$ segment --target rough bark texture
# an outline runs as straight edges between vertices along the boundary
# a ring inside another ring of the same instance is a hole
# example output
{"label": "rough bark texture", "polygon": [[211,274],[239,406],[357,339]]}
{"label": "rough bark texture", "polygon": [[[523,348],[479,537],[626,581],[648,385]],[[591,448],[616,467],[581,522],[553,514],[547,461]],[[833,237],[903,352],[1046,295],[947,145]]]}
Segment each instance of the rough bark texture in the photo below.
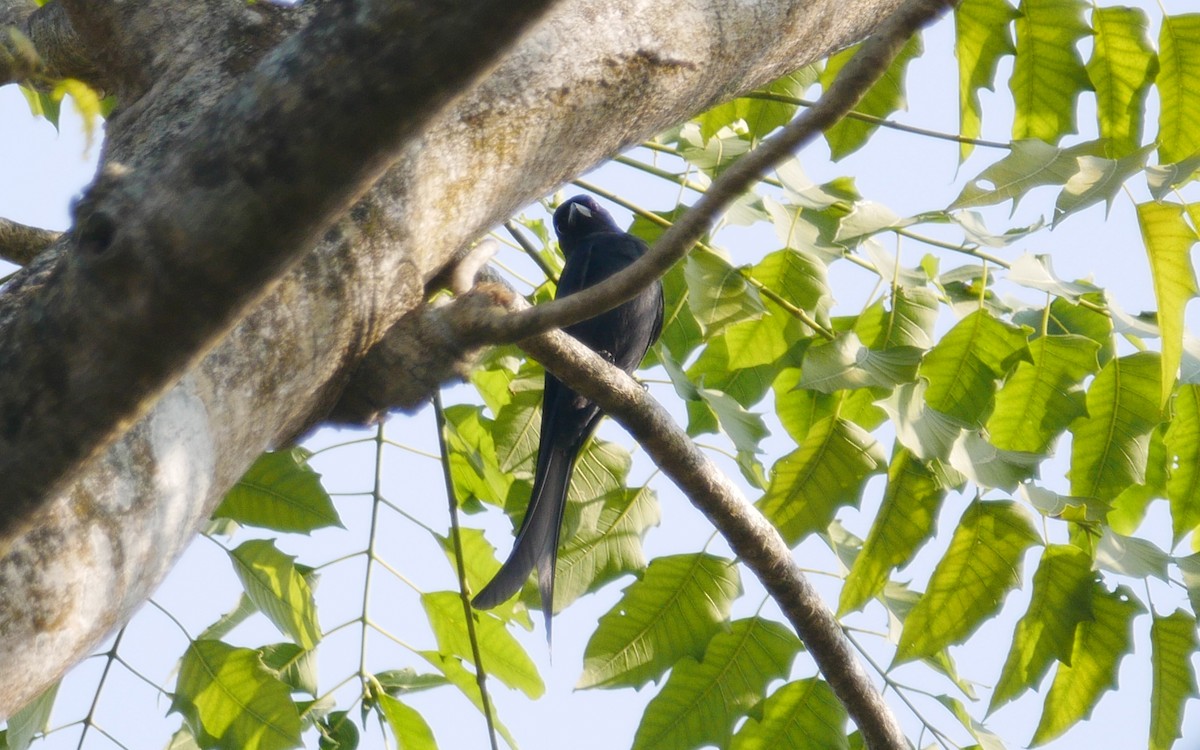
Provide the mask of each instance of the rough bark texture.
{"label": "rough bark texture", "polygon": [[[0,539],[0,660],[7,674],[35,678],[0,681],[0,717],[12,712],[78,660],[150,594],[222,495],[261,450],[298,431],[325,412],[336,397],[348,371],[401,315],[424,303],[424,285],[463,246],[521,206],[607,156],[720,100],[767,81],[861,38],[900,0],[761,0],[757,3],[696,0],[688,3],[564,0],[483,80],[411,137],[399,141],[398,159],[376,184],[200,362],[189,370],[121,439],[88,464],[78,480],[39,507],[25,522],[30,531]],[[196,144],[189,129],[246,77],[270,48],[310,12],[231,2],[160,5],[143,1],[69,4],[83,47],[127,106],[110,123],[104,159],[112,179],[122,180],[131,169],[149,192],[164,154]],[[12,325],[13,313],[56,292],[67,258],[108,233],[104,223],[76,227],[73,236],[35,260],[1,306],[0,334]],[[23,385],[27,389],[62,388],[68,394],[74,374],[50,368]],[[305,217],[269,214],[281,236],[297,237],[290,225]],[[165,215],[187,215],[192,205],[185,201],[159,206]],[[347,201],[354,188],[343,186],[320,200]],[[51,351],[56,341],[28,341],[23,347]],[[262,155],[252,149],[225,158],[254,160]],[[141,268],[124,268],[133,290]],[[138,206],[150,193],[134,193],[125,199]],[[0,18],[21,18],[5,5]],[[174,289],[186,297],[187,278]],[[306,182],[305,190],[333,189]]]}

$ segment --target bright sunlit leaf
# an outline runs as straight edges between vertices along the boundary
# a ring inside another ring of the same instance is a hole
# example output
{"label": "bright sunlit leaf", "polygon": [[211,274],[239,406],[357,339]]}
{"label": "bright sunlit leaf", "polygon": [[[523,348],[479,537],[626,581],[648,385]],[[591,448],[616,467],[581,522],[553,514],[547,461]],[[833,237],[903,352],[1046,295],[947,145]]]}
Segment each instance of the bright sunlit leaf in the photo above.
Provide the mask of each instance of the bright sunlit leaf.
{"label": "bright sunlit leaf", "polygon": [[1055,145],[1063,135],[1077,133],[1075,105],[1078,94],[1092,87],[1076,46],[1079,40],[1092,33],[1082,17],[1088,4],[1082,0],[1020,0],[1016,22],[1016,54],[1010,84],[1015,108],[1013,140],[1035,138]]}
{"label": "bright sunlit leaf", "polygon": [[1197,696],[1197,685],[1191,659],[1197,648],[1196,618],[1180,609],[1166,617],[1154,616],[1150,634],[1153,675],[1151,698],[1150,750],[1170,750],[1181,735],[1184,706],[1188,698]]}
{"label": "bright sunlit leaf", "polygon": [[[1015,50],[1012,39],[1011,22],[1018,16],[1016,11],[1006,0],[964,0],[954,8],[955,33],[955,53],[958,63],[960,133],[967,138],[978,138],[981,132],[982,112],[979,96],[980,88],[994,90],[994,81],[998,64],[1002,56],[1013,54]],[[973,150],[973,144],[963,142],[960,146],[960,162],[965,160]]]}
{"label": "bright sunlit leaf", "polygon": [[1200,99],[1195,95],[1200,88],[1200,13],[1163,15],[1159,38],[1159,69],[1156,84],[1161,102],[1160,128],[1157,136],[1160,164],[1170,164],[1191,157],[1200,150]]}
{"label": "bright sunlit leaf", "polygon": [[1146,97],[1157,70],[1157,58],[1148,36],[1148,18],[1144,10],[1137,8],[1113,6],[1092,8],[1092,26],[1095,32],[1093,53],[1087,64],[1087,72],[1096,94],[1100,135],[1108,141],[1109,157],[1120,158],[1137,150],[1141,144]]}
{"label": "bright sunlit leaf", "polygon": [[846,711],[827,683],[816,677],[783,684],[751,711],[750,717],[734,736],[729,750],[778,750],[782,748],[805,748],[809,750],[850,750],[846,730]]}
{"label": "bright sunlit leaf", "polygon": [[1165,407],[1171,393],[1182,358],[1185,307],[1197,292],[1195,273],[1191,263],[1190,252],[1198,238],[1195,230],[1184,219],[1184,207],[1178,203],[1164,202],[1149,202],[1137,205],[1137,214],[1142,236],[1149,258],[1158,309],[1158,321],[1162,339],[1160,406]]}

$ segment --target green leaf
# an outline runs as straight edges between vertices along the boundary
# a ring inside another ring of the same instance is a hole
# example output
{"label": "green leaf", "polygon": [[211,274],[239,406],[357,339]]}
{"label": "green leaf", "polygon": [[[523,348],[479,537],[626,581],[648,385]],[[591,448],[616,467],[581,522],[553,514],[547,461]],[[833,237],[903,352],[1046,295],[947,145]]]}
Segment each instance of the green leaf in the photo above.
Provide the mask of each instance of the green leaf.
{"label": "green leaf", "polygon": [[422,691],[449,684],[449,680],[445,676],[425,673],[419,673],[414,669],[410,667],[401,669],[384,671],[375,674],[374,678],[388,694],[397,697],[405,694]]}
{"label": "green leaf", "polygon": [[624,574],[643,570],[647,566],[641,543],[646,531],[659,523],[661,515],[655,492],[647,487],[612,490],[604,496],[599,519],[594,528],[583,529],[562,542],[557,560],[554,607],[556,612],[562,610],[579,597]]}
{"label": "green leaf", "polygon": [[924,396],[929,407],[973,427],[981,427],[992,408],[997,382],[1018,360],[1029,358],[1025,330],[1000,321],[981,309],[964,318],[950,330],[926,356],[920,367],[920,375],[929,382]]}
{"label": "green leaf", "polygon": [[1163,15],[1159,38],[1159,70],[1156,82],[1161,103],[1160,128],[1157,138],[1159,145],[1159,161],[1164,164],[1175,163],[1190,157],[1200,150],[1200,103],[1195,94],[1200,88],[1200,14]]}
{"label": "green leaf", "polygon": [[1096,544],[1094,566],[1098,569],[1130,577],[1139,578],[1153,576],[1168,582],[1167,567],[1171,557],[1147,540],[1118,534],[1109,529],[1104,529],[1103,535]]}
{"label": "green leaf", "polygon": [[791,546],[811,532],[824,530],[832,520],[837,508],[857,501],[867,478],[881,469],[887,462],[881,448],[872,436],[856,424],[840,418],[827,417],[814,424],[798,449],[780,459],[773,467],[770,485],[764,497],[756,503]]}
{"label": "green leaf", "polygon": [[633,750],[686,750],[708,744],[725,746],[738,719],[763,698],[770,682],[788,674],[791,663],[801,647],[799,640],[782,624],[758,618],[735,621],[728,632],[718,633],[709,643],[701,663],[687,656],[677,662],[661,692],[649,702],[634,739]]}
{"label": "green leaf", "polygon": [[[1100,292],[1099,288],[1089,282],[1083,281],[1065,282],[1053,272],[1050,256],[1025,253],[1013,261],[1005,276],[1007,281],[1029,288],[1047,292],[1061,298],[1076,301],[1082,296]],[[1040,318],[1038,322],[1040,328]]]}
{"label": "green leaf", "polygon": [[1168,617],[1154,616],[1150,634],[1153,672],[1151,700],[1150,750],[1170,750],[1180,736],[1184,705],[1189,697],[1197,696],[1196,678],[1192,666],[1192,658],[1197,648],[1196,619],[1182,610],[1177,610]]}
{"label": "green leaf", "polygon": [[902,382],[911,382],[915,380],[923,352],[916,347],[900,346],[878,351],[865,347],[853,331],[839,335],[834,341],[818,346],[811,346],[806,350],[799,388],[816,390],[827,394],[842,390],[870,387],[890,388]]}
{"label": "green leaf", "polygon": [[[788,123],[796,112],[798,105],[781,101],[744,97],[740,97],[719,105],[696,118],[703,138],[709,139],[719,130],[740,120],[744,121],[752,142],[760,140],[774,130]],[[775,80],[761,91],[765,93],[790,98],[800,97],[816,78],[815,72],[809,67]]]}
{"label": "green leaf", "polygon": [[306,650],[293,643],[279,643],[264,646],[259,649],[264,665],[276,672],[278,677],[295,691],[305,692],[316,697],[318,688],[318,665],[315,651]]}
{"label": "green leaf", "polygon": [[854,328],[861,341],[874,350],[883,350],[895,347],[914,347],[923,351],[933,346],[932,332],[938,316],[940,304],[935,292],[926,287],[900,287],[893,289],[890,309],[884,307],[882,300],[871,306],[859,316]]}
{"label": "green leaf", "polygon": [[[418,651],[417,653],[439,671],[468,698],[480,713],[484,713],[484,706],[476,675],[465,668],[459,658],[432,651]],[[511,748],[518,748],[515,739],[505,725],[501,722],[496,714],[494,703],[489,703],[491,718],[496,730]],[[490,669],[485,661],[485,666]]]}
{"label": "green leaf", "polygon": [[[536,396],[523,393],[519,403],[516,397],[501,409],[494,423],[484,415],[481,407],[470,405],[451,405],[445,409],[447,446],[449,454],[449,463],[456,496],[461,504],[477,501],[503,506],[510,489],[518,460],[512,456],[526,447],[520,443],[519,431],[536,416]],[[503,436],[509,438],[506,468],[501,465],[496,442]],[[536,447],[536,425],[533,440]]]}
{"label": "green leaf", "polygon": [[[827,322],[829,310],[833,303],[832,291],[829,286],[827,266],[816,255],[797,249],[786,248],[768,254],[750,269],[751,276],[792,305],[809,313],[820,322]],[[764,301],[773,314],[787,314],[772,300],[768,297]],[[806,326],[800,325],[804,335],[812,335],[812,331]]]}
{"label": "green leaf", "polygon": [[1046,548],[1033,578],[1033,593],[1028,609],[1016,626],[1012,645],[988,707],[989,714],[1030,688],[1036,687],[1055,660],[1069,665],[1075,638],[1076,626],[1082,621],[1091,619],[1092,588],[1095,578],[1088,554],[1077,547],[1066,545],[1052,545]]}
{"label": "green leaf", "polygon": [[704,341],[704,334],[692,311],[689,301],[689,293],[684,271],[685,263],[676,263],[662,278],[664,293],[664,322],[660,342],[677,362],[684,362],[692,351]]}
{"label": "green leaf", "polygon": [[[777,236],[782,244],[789,249],[810,253],[828,262],[842,257],[846,249],[834,241],[840,219],[849,212],[848,205],[840,202],[821,208],[810,207],[798,200],[804,196],[793,196],[795,204],[782,204],[767,196],[763,196],[763,205],[769,215]],[[824,193],[825,185],[810,189]]]}
{"label": "green leaf", "polygon": [[58,132],[61,110],[61,99],[52,98],[48,92],[41,91],[21,84],[18,89],[25,99],[29,108],[31,115],[44,117]]}
{"label": "green leaf", "polygon": [[1087,414],[1071,425],[1073,436],[1070,469],[1068,473],[1072,496],[1112,500],[1130,485],[1144,481],[1150,433],[1160,420],[1159,399],[1159,355],[1151,352],[1141,352],[1133,355],[1111,360],[1094,379],[1087,391]]}
{"label": "green leaf", "polygon": [[[319,750],[357,750],[361,738],[360,733],[355,723],[350,719],[347,711],[335,711],[317,721],[317,727],[320,732],[319,742],[318,746]],[[170,747],[166,750],[175,750]]]}
{"label": "green leaf", "polygon": [[50,99],[60,103],[67,95],[73,100],[75,107],[81,116],[85,139],[85,150],[90,150],[98,127],[103,118],[104,107],[98,93],[84,82],[73,78],[63,78],[56,83],[50,93]]}
{"label": "green leaf", "polygon": [[896,431],[897,440],[916,456],[924,460],[936,459],[947,461],[965,429],[961,420],[947,415],[935,409],[927,408],[925,394],[928,386],[925,381],[919,379],[916,383],[901,385],[888,397],[879,401],[880,406],[888,413]]}
{"label": "green leaf", "polygon": [[881,506],[861,551],[854,561],[841,593],[838,608],[839,616],[859,609],[872,597],[882,592],[891,570],[908,562],[921,544],[929,538],[947,490],[936,473],[905,448],[897,446],[888,471],[888,481]]}
{"label": "green leaf", "polygon": [[1020,584],[1022,561],[1025,551],[1040,540],[1023,508],[1012,501],[975,502],[968,507],[955,531],[948,550],[933,572],[927,590],[905,620],[895,659],[897,663],[935,655],[947,646],[961,642],[999,609],[1007,592]]}
{"label": "green leaf", "polygon": [[717,416],[721,426],[725,432],[734,443],[739,452],[752,453],[759,452],[758,443],[769,434],[761,415],[744,409],[737,401],[727,394],[707,388],[697,389],[697,393],[703,401]]}
{"label": "green leaf", "polygon": [[[500,619],[484,612],[472,611],[476,638],[481,658],[489,675],[495,677],[511,688],[519,689],[532,699],[544,694],[544,685],[536,667],[524,649],[506,628]],[[456,656],[469,661],[474,657],[467,629],[462,598],[458,592],[432,592],[422,594],[421,600],[441,653]]]}
{"label": "green leaf", "polygon": [[729,324],[761,316],[766,310],[757,292],[729,262],[714,253],[702,252],[692,252],[687,256],[684,273],[688,288],[688,298],[691,311],[705,336],[713,336]]}
{"label": "green leaf", "polygon": [[678,152],[681,157],[710,176],[715,177],[752,147],[746,127],[738,123],[731,127],[724,127],[707,139],[702,136],[699,125],[689,122],[682,127],[679,132]]}
{"label": "green leaf", "polygon": [[1021,0],[1016,21],[1016,56],[1009,84],[1015,107],[1013,140],[1034,138],[1056,144],[1063,135],[1076,132],[1075,111],[1076,100],[1080,92],[1092,89],[1076,45],[1079,40],[1091,34],[1091,30],[1082,18],[1087,3],[1082,0]]}
{"label": "green leaf", "polygon": [[[856,112],[883,119],[898,109],[906,108],[904,80],[909,63],[924,52],[920,34],[914,34],[892,61],[884,75],[866,92],[855,107]],[[825,137],[829,145],[832,159],[837,161],[860,148],[877,128],[878,124],[850,118],[842,118],[839,122],[825,131]],[[823,90],[827,91],[843,67],[858,51],[858,46],[849,48],[830,56],[819,78]]]}
{"label": "green leaf", "polygon": [[1151,165],[1146,168],[1147,178],[1147,184],[1151,195],[1154,200],[1162,200],[1172,190],[1190,181],[1200,167],[1200,150],[1187,158],[1172,164]]}
{"label": "green leaf", "polygon": [[1036,475],[1044,457],[1038,454],[999,449],[987,440],[979,429],[964,432],[951,448],[948,460],[951,466],[981,488],[1001,488],[1010,493],[1014,492],[1020,483]]}
{"label": "green leaf", "polygon": [[[954,8],[955,36],[955,55],[958,61],[960,133],[967,138],[978,138],[981,133],[982,111],[979,96],[980,88],[994,90],[994,81],[998,64],[1002,56],[1014,53],[1010,23],[1018,16],[1015,10],[1006,0],[964,0]],[[963,142],[960,146],[960,162],[965,161],[974,148],[973,144]]]}
{"label": "green leaf", "polygon": [[1184,206],[1176,203],[1148,203],[1137,204],[1137,213],[1142,236],[1149,258],[1158,309],[1157,317],[1162,338],[1161,376],[1161,392],[1160,405],[1165,407],[1172,391],[1182,358],[1185,308],[1189,299],[1196,296],[1197,289],[1189,252],[1197,240],[1196,230],[1189,225],[1184,217]]}
{"label": "green leaf", "polygon": [[320,482],[320,476],[308,466],[307,459],[311,454],[303,448],[295,447],[289,450],[262,454],[225,497],[212,516],[218,518],[228,518],[241,524],[261,527],[283,532],[308,533],[315,529],[329,527],[344,528],[329,496]]}
{"label": "green leaf", "polygon": [[1009,154],[983,170],[978,176],[968,182],[948,210],[986,206],[1012,200],[1014,212],[1021,198],[1034,188],[1048,185],[1063,186],[1079,171],[1078,157],[1088,155],[1103,155],[1099,142],[1088,142],[1062,149],[1040,140],[1030,139],[1015,141]]}
{"label": "green leaf", "polygon": [[1029,346],[1032,361],[1021,362],[996,395],[995,408],[986,425],[990,440],[999,449],[1048,455],[1056,439],[1074,419],[1085,413],[1085,396],[1079,386],[1085,378],[1099,369],[1096,354],[1099,348],[1094,341],[1078,335],[1047,335],[1038,337]]}
{"label": "green leaf", "polygon": [[232,647],[220,641],[198,640],[190,644],[182,659],[170,711],[182,714],[201,748],[220,748],[224,750],[282,750],[301,746],[301,721],[296,705],[290,697],[291,689],[264,666],[259,652],[249,649]]}
{"label": "green leaf", "polygon": [[296,558],[279,551],[271,540],[249,540],[229,553],[236,572],[250,600],[285,634],[306,650],[311,650],[320,639],[321,635],[313,593],[308,582],[294,563]]}
{"label": "green leaf", "polygon": [[35,698],[7,718],[6,730],[0,739],[5,743],[0,745],[5,750],[28,750],[35,736],[44,732],[49,728],[49,721],[61,682],[60,680],[50,685]]}
{"label": "green leaf", "polygon": [[1030,745],[1037,746],[1055,739],[1080,720],[1089,717],[1103,692],[1117,686],[1117,672],[1120,659],[1131,650],[1131,628],[1133,617],[1145,610],[1126,587],[1120,587],[1110,594],[1101,583],[1095,582],[1092,587],[1092,620],[1082,620],[1077,627],[1070,660],[1059,665],[1054,680],[1045,700],[1042,715]]}
{"label": "green leaf", "polygon": [[1166,488],[1171,510],[1173,537],[1175,544],[1179,542],[1185,534],[1200,525],[1200,385],[1180,385],[1173,405],[1174,415],[1166,431],[1164,438],[1168,454],[1168,477]]}
{"label": "green leaf", "polygon": [[420,713],[390,695],[384,693],[377,696],[379,708],[396,738],[399,747],[405,750],[436,750],[437,745],[430,727]]}
{"label": "green leaf", "polygon": [[1095,34],[1092,56],[1087,65],[1088,76],[1096,95],[1100,135],[1107,140],[1111,157],[1122,157],[1138,149],[1142,141],[1146,97],[1157,70],[1157,58],[1148,38],[1148,20],[1145,12],[1138,8],[1112,6],[1093,8],[1091,21]]}
{"label": "green leaf", "polygon": [[751,712],[751,716],[733,737],[729,750],[776,750],[780,748],[804,748],[808,750],[849,750],[846,728],[846,711],[827,683],[817,678],[810,678],[783,684]]}
{"label": "green leaf", "polygon": [[1143,170],[1147,159],[1154,146],[1150,144],[1118,159],[1111,159],[1088,155],[1077,156],[1077,170],[1067,181],[1056,202],[1052,227],[1056,227],[1067,217],[1104,200],[1106,217],[1117,194],[1131,176]]}
{"label": "green leaf", "polygon": [[742,593],[736,564],[729,560],[703,554],[685,554],[652,559],[643,577],[626,588],[620,601],[601,618],[585,649],[583,672],[576,687],[640,687],[650,680],[657,679],[683,657],[700,657],[712,637],[729,617],[733,600]]}
{"label": "green leaf", "polygon": [[218,620],[203,631],[196,639],[219,640],[223,638],[237,626],[259,611],[251,599],[244,593],[239,596],[238,602],[234,609],[221,616]]}

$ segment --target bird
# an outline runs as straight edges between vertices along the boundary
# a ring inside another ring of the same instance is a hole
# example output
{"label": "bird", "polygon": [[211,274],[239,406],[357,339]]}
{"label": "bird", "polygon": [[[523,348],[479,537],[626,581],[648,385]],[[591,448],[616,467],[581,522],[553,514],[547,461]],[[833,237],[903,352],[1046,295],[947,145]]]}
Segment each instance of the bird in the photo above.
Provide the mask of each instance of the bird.
{"label": "bird", "polygon": [[[539,446],[532,494],[510,555],[495,576],[472,600],[477,609],[490,609],[508,600],[522,588],[531,571],[536,570],[547,635],[550,642],[556,562],[562,521],[572,472],[579,454],[596,429],[602,415],[598,406],[569,388],[547,370],[545,375]],[[562,203],[554,213],[553,224],[566,261],[557,286],[556,298],[562,298],[592,286],[629,266],[649,250],[645,241],[622,230],[608,212],[589,196],[576,196]],[[663,287],[659,279],[625,303],[563,330],[628,374],[636,369],[661,332],[664,312]]]}

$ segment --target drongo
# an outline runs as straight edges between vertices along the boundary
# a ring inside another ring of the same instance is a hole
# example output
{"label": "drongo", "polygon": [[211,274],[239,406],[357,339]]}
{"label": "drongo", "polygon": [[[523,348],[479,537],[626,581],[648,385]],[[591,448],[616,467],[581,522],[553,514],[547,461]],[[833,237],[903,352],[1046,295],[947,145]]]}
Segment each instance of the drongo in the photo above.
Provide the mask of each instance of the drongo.
{"label": "drongo", "polygon": [[[549,639],[557,550],[569,483],[577,457],[601,419],[600,408],[547,372],[545,376],[539,448],[531,497],[510,556],[490,583],[474,597],[473,604],[480,609],[495,607],[519,591],[535,567]],[[633,263],[647,251],[647,243],[621,230],[608,212],[589,196],[575,196],[558,207],[553,222],[566,262],[557,287],[557,297],[564,297],[596,284]],[[663,324],[663,290],[658,280],[629,301],[589,319],[565,328],[566,332],[627,373],[634,371],[659,335]]]}

